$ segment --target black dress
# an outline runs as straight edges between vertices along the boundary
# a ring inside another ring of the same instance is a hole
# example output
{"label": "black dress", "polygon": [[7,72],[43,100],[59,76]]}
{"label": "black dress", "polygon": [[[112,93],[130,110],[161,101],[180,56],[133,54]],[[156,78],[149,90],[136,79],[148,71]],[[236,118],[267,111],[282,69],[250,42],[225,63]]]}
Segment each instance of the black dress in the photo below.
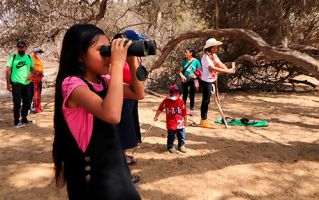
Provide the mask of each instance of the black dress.
{"label": "black dress", "polygon": [[120,123],[118,125],[120,140],[121,145],[124,150],[136,147],[138,143],[142,142],[141,141],[141,136],[139,123],[138,114],[138,100],[124,99],[123,104]]}
{"label": "black dress", "polygon": [[[64,146],[66,152],[64,160],[64,174],[66,181],[69,200],[137,200],[141,199],[134,186],[131,180],[131,176],[122,150],[120,144],[116,126],[107,123],[95,117],[94,116],[93,131],[89,145],[85,153],[81,151],[69,129],[67,130]],[[104,81],[102,81],[104,87],[103,91],[98,92],[94,91],[92,85],[83,79],[91,90],[97,94],[102,98],[104,98],[107,90]]]}

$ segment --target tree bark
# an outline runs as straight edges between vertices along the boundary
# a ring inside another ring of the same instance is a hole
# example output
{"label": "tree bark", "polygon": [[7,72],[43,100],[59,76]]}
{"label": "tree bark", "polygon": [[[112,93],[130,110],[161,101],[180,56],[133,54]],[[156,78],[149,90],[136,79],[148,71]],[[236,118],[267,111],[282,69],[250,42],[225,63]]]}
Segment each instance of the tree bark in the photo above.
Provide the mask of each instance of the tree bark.
{"label": "tree bark", "polygon": [[[96,23],[102,19],[105,15],[108,2],[108,0],[102,0],[99,5],[99,11],[96,15],[92,15],[86,18],[81,20],[82,23],[88,23],[94,21],[96,22],[94,23]],[[95,1],[93,2],[88,6],[92,7],[98,2],[100,1]]]}
{"label": "tree bark", "polygon": [[293,64],[298,65],[313,75],[312,76],[319,80],[319,62],[314,58],[308,55],[298,51],[290,49],[284,48],[273,47],[265,41],[256,33],[251,30],[243,29],[236,29],[230,28],[228,29],[220,29],[216,30],[214,29],[210,29],[198,31],[187,32],[179,35],[170,40],[163,49],[162,53],[157,60],[154,65],[150,70],[151,73],[155,69],[159,68],[164,62],[166,58],[169,54],[175,47],[178,44],[184,40],[205,37],[228,37],[234,39],[239,39],[249,43],[261,51],[267,60],[284,60]]}

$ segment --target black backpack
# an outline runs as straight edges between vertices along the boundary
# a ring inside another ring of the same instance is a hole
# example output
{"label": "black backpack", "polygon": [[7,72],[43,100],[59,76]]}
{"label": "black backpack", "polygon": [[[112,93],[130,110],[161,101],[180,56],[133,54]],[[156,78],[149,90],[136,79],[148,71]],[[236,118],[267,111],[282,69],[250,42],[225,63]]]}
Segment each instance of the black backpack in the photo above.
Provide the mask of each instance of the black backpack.
{"label": "black backpack", "polygon": [[[13,68],[13,64],[16,57],[16,54],[13,54],[13,59],[11,65]],[[31,62],[32,57],[31,59],[31,57],[28,53],[27,55],[29,58]]]}

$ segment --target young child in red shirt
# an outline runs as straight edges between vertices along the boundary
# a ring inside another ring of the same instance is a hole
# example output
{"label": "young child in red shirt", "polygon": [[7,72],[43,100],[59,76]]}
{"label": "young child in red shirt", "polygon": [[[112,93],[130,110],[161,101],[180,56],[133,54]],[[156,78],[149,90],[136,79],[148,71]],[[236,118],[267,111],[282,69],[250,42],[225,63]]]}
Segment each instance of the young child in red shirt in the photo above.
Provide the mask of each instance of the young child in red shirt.
{"label": "young child in red shirt", "polygon": [[186,107],[184,102],[180,97],[180,92],[178,87],[176,84],[173,84],[169,87],[169,91],[167,97],[163,100],[158,109],[154,118],[154,121],[157,121],[159,116],[161,112],[165,109],[166,115],[166,124],[168,136],[167,137],[167,147],[168,151],[172,153],[176,153],[176,150],[174,146],[175,135],[177,135],[178,143],[178,150],[184,153],[186,152],[185,143],[185,135],[186,137],[185,128],[186,123],[187,125],[187,120]]}

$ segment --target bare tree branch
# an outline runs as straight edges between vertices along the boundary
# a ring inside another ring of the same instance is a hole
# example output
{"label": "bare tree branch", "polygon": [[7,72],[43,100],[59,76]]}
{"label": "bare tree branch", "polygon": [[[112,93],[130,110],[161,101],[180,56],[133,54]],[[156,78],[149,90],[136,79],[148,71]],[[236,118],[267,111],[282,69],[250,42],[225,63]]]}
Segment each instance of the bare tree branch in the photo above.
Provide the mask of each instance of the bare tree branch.
{"label": "bare tree branch", "polygon": [[[81,22],[86,23],[93,21],[97,22],[96,23],[101,20],[105,16],[108,0],[102,0],[100,3],[99,7],[99,11],[95,16],[92,12],[92,15],[88,17],[81,20]],[[94,2],[89,5],[92,6],[92,8],[97,1],[94,1]]]}
{"label": "bare tree branch", "polygon": [[319,62],[312,57],[308,55],[295,50],[287,49],[282,49],[271,46],[266,42],[256,33],[251,30],[243,29],[236,29],[231,28],[227,29],[217,29],[219,30],[210,29],[199,31],[186,32],[175,37],[167,43],[162,52],[161,56],[157,60],[154,65],[150,70],[150,72],[160,67],[164,62],[166,58],[169,54],[175,47],[178,44],[184,40],[189,39],[205,37],[228,37],[234,39],[239,39],[248,42],[261,51],[268,60],[283,60],[300,66],[312,74],[315,78],[319,79]]}
{"label": "bare tree branch", "polygon": [[98,21],[102,19],[104,16],[106,12],[107,4],[108,0],[102,0],[100,4],[99,12],[96,16],[94,20]]}
{"label": "bare tree branch", "polygon": [[311,87],[316,88],[318,85],[315,84],[310,82],[307,80],[303,80],[289,79],[289,82],[293,84],[296,83],[300,83],[311,86]]}
{"label": "bare tree branch", "polygon": [[259,60],[264,59],[265,59],[265,56],[261,53],[256,54],[258,55],[242,55],[235,60],[236,64],[239,64],[245,62],[243,61],[248,61],[254,64],[256,64]]}

